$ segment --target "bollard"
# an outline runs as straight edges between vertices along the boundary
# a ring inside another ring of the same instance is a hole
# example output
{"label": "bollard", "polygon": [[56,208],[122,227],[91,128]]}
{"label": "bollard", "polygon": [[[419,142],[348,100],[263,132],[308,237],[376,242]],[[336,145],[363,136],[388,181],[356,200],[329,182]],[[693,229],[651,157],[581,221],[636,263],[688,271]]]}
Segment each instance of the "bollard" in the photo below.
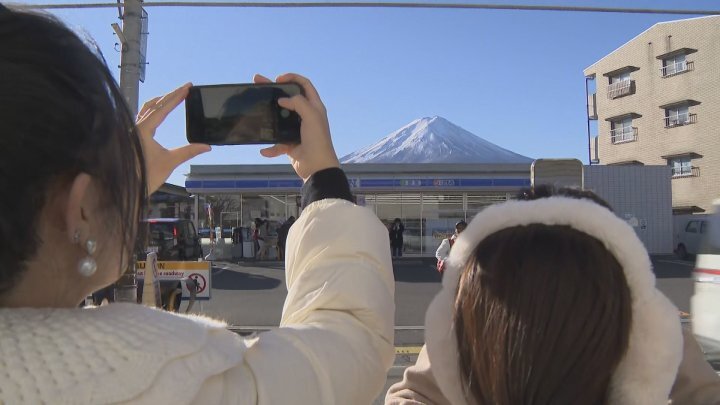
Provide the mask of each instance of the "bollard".
{"label": "bollard", "polygon": [[162,305],[160,299],[159,283],[157,280],[158,271],[157,262],[157,253],[153,252],[147,254],[142,296],[142,304],[151,307],[161,307]]}
{"label": "bollard", "polygon": [[137,256],[131,255],[132,260],[128,268],[120,279],[116,282],[114,292],[114,302],[123,302],[138,303],[137,291],[136,270]]}

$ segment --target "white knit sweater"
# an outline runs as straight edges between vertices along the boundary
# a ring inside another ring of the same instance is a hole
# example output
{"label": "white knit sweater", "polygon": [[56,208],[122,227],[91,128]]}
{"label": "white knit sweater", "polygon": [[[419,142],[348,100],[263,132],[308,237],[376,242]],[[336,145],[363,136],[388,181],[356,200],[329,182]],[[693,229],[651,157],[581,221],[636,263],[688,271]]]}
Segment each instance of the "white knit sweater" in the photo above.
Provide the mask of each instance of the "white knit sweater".
{"label": "white knit sweater", "polygon": [[288,238],[287,279],[289,293],[284,307],[281,328],[246,340],[226,330],[223,323],[200,317],[179,316],[133,304],[117,304],[93,309],[0,309],[0,403],[102,404],[111,403],[181,404],[186,403],[219,404],[367,404],[380,393],[393,358],[393,278],[385,228],[369,210],[340,200],[322,200],[307,207],[292,229]]}

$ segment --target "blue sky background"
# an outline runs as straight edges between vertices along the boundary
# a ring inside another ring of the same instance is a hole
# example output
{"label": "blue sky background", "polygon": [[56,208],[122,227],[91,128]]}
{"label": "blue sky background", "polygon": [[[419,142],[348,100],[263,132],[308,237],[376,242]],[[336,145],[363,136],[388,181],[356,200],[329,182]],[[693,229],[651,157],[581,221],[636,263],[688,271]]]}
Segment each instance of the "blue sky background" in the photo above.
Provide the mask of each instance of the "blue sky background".
{"label": "blue sky background", "polygon": [[[439,115],[500,146],[531,157],[575,157],[587,162],[587,147],[583,69],[657,22],[694,16],[470,10],[184,8],[149,7],[149,32],[147,77],[140,91],[141,102],[166,92],[188,81],[198,84],[249,82],[256,71],[271,77],[291,70],[312,78],[328,108],[331,128],[339,157],[373,143],[416,118]],[[118,22],[117,9],[54,10],[66,23],[88,32],[96,40],[117,78],[120,55],[114,48],[117,41],[109,24]],[[169,178],[171,183],[184,184],[184,174],[189,172],[189,164],[286,163],[288,158],[265,159],[258,154],[259,147],[249,146],[221,146],[181,167]],[[504,3],[695,9],[719,9],[716,1],[637,0],[633,1],[546,1],[504,1]],[[184,107],[180,107],[168,117],[156,136],[167,147],[185,143]],[[26,3],[64,3],[68,1],[32,1]]]}

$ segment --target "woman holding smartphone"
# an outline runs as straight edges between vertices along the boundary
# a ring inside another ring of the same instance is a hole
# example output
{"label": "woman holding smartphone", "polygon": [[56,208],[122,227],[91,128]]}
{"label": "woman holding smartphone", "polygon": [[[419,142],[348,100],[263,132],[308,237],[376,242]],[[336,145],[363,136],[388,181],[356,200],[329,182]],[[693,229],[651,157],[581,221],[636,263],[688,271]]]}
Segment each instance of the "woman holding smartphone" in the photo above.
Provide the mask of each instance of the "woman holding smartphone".
{"label": "woman holding smartphone", "polygon": [[[186,317],[132,304],[117,304],[87,309],[76,308],[86,295],[116,281],[129,263],[148,195],[155,191],[179,164],[210,149],[205,145],[189,145],[170,151],[152,139],[157,126],[187,96],[189,84],[144,104],[135,123],[105,63],[77,35],[50,16],[0,6],[0,187],[7,191],[0,200],[0,366],[0,403],[267,404],[368,404],[380,393],[393,358],[394,281],[384,228],[372,212],[351,203],[352,195],[333,148],[325,108],[311,82],[295,74],[281,75],[276,81],[299,83],[306,94],[278,102],[302,116],[302,145],[276,145],[261,152],[266,156],[288,155],[297,174],[303,179],[303,213],[291,229],[287,242],[287,295],[280,328],[246,339],[227,330],[225,323],[200,317]],[[256,82],[270,81],[258,75]]]}

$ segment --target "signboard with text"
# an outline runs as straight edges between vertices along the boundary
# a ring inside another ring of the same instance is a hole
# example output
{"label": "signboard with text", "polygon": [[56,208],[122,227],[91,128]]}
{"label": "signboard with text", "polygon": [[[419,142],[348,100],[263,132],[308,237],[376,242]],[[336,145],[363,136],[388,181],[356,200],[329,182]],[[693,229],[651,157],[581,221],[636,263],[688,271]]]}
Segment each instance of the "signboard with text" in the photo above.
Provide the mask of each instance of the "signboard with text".
{"label": "signboard with text", "polygon": [[[211,262],[207,261],[198,262],[178,261],[157,261],[158,273],[156,279],[160,281],[173,280],[182,281],[180,280],[191,279],[195,281],[197,286],[196,300],[209,300],[211,297]],[[146,265],[146,261],[137,261],[137,268],[136,279],[144,281],[144,277]],[[186,283],[181,281],[182,289],[182,299],[187,300],[190,296]]]}

